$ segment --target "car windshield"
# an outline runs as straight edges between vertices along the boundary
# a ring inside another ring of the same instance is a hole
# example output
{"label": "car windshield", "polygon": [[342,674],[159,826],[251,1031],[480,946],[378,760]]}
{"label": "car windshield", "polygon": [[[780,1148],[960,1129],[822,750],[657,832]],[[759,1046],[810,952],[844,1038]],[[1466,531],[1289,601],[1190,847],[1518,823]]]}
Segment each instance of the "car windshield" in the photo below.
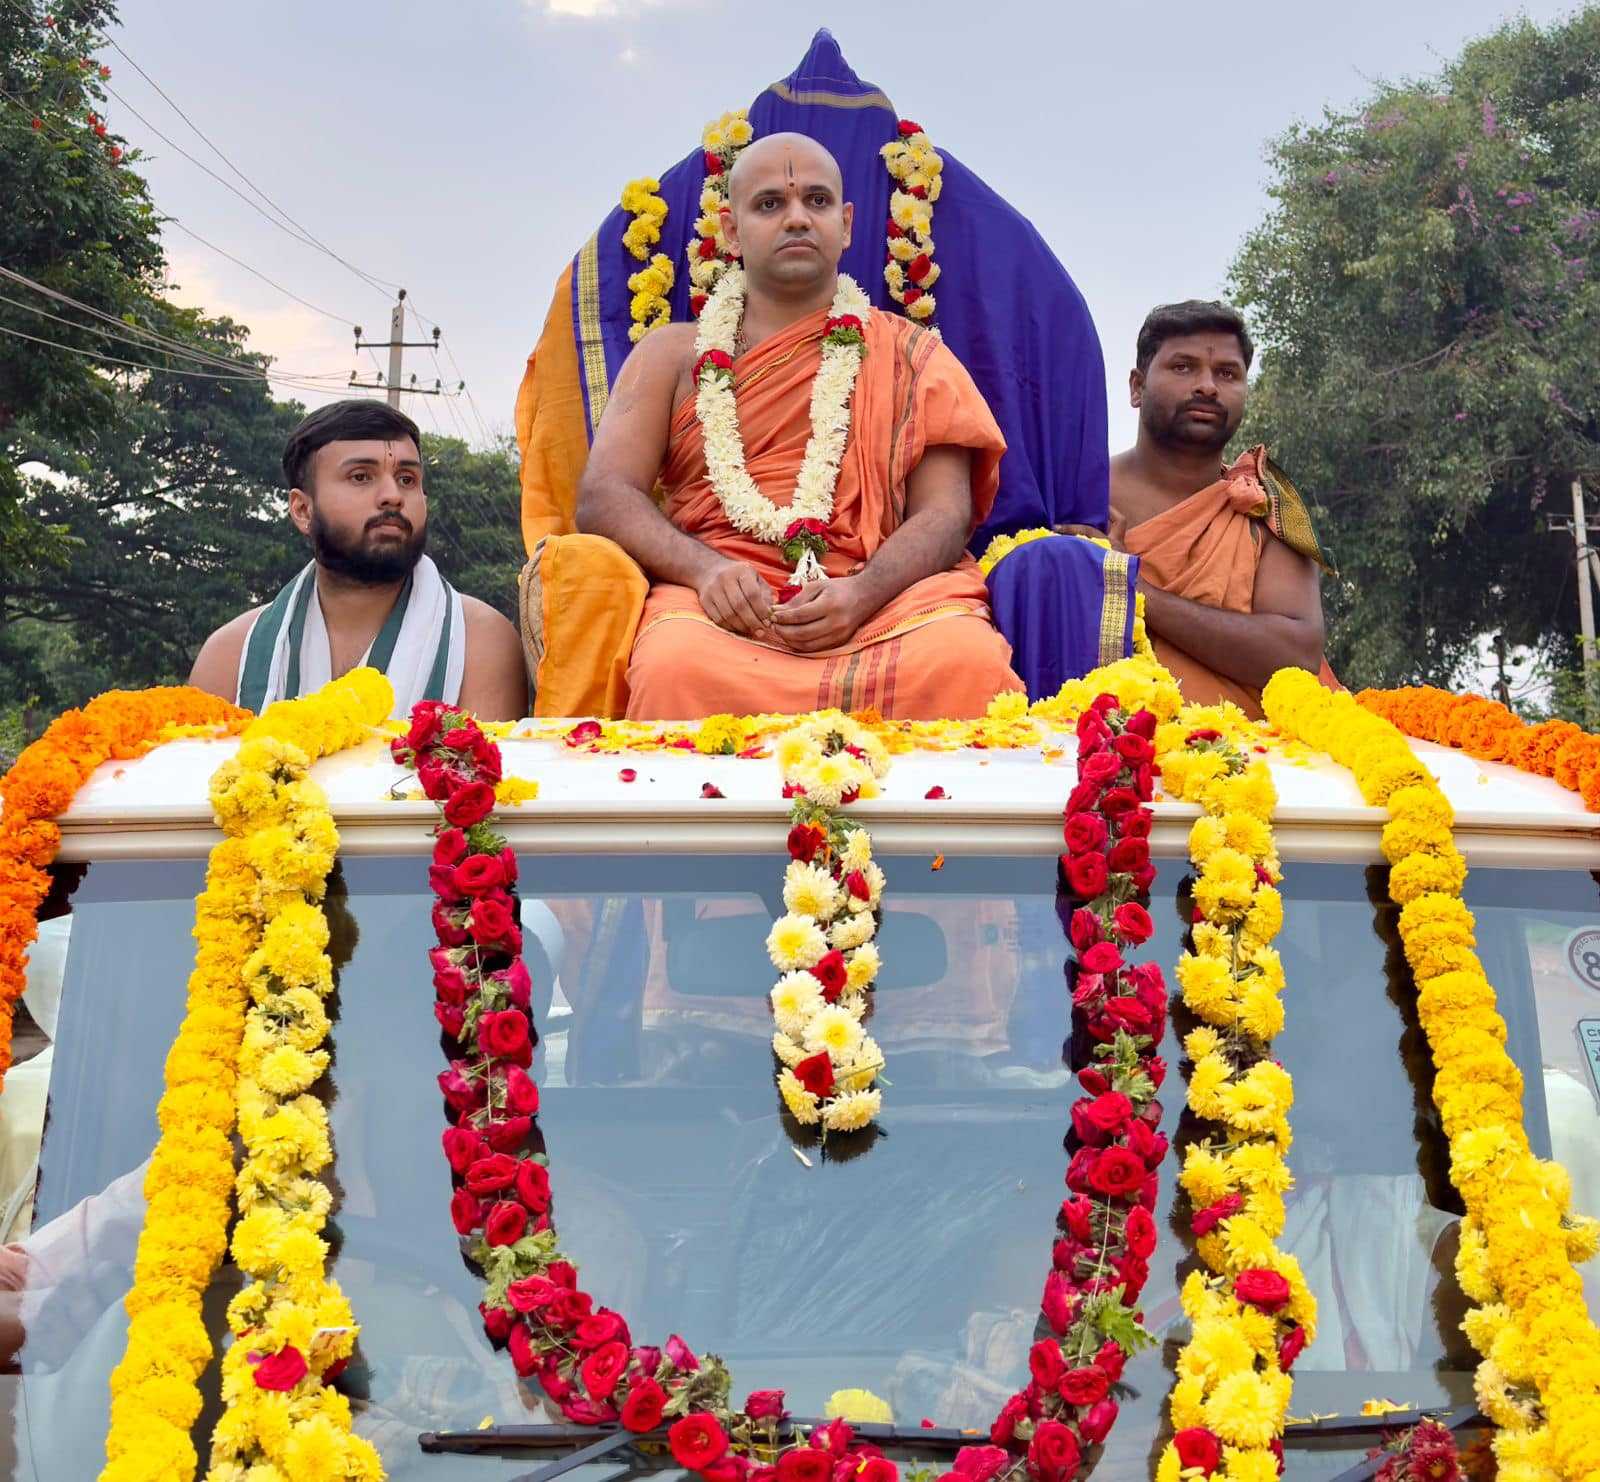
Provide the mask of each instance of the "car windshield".
{"label": "car windshield", "polygon": [[[1064,1186],[1069,1075],[1064,940],[1050,859],[951,852],[940,870],[925,857],[891,856],[872,1031],[888,1061],[879,1130],[817,1143],[784,1121],[774,1087],[765,939],[783,870],[771,856],[524,856],[523,915],[541,1037],[535,1068],[560,1241],[598,1301],[623,1313],[639,1343],[678,1335],[727,1359],[736,1389],[783,1388],[795,1414],[819,1414],[834,1390],[863,1387],[889,1402],[898,1423],[982,1428],[1025,1379]],[[1470,1402],[1473,1357],[1457,1327],[1465,1306],[1451,1274],[1459,1211],[1428,1093],[1428,1061],[1378,869],[1299,862],[1289,866],[1284,933],[1287,1026],[1274,1048],[1295,1078],[1293,1190],[1282,1245],[1298,1257],[1320,1302],[1320,1335],[1295,1368],[1294,1415],[1350,1414],[1375,1397],[1414,1407]],[[363,1327],[356,1360],[340,1381],[392,1477],[501,1479],[529,1471],[538,1457],[422,1454],[418,1433],[558,1419],[481,1333],[478,1284],[452,1228],[427,951],[433,940],[422,858],[346,858],[329,894],[339,981],[328,1097],[335,1144],[332,1266]],[[165,1054],[181,1017],[202,862],[119,860],[89,866],[53,935],[68,941],[47,1068],[49,1105],[35,1209],[6,1309],[14,1437],[20,1478],[95,1476],[103,1456],[109,1375],[125,1344],[125,1312]],[[1568,1162],[1581,1211],[1600,1213],[1600,894],[1587,874],[1477,869],[1468,883],[1482,951],[1526,1079],[1525,1116],[1534,1147]],[[1164,1164],[1145,1319],[1159,1343],[1127,1366],[1121,1416],[1095,1475],[1149,1475],[1183,1325],[1176,1291],[1194,1262],[1185,1216],[1173,1218],[1175,1157]],[[1289,1431],[1290,1475],[1333,1475],[1361,1459],[1373,1436],[1314,1439]],[[1183,947],[1177,895],[1185,866],[1162,861],[1148,955],[1169,969]],[[1181,1143],[1195,1135],[1176,1068],[1163,1093],[1163,1127]],[[237,1272],[224,1266],[208,1310],[218,1340]],[[218,1414],[215,1367],[197,1436]]]}

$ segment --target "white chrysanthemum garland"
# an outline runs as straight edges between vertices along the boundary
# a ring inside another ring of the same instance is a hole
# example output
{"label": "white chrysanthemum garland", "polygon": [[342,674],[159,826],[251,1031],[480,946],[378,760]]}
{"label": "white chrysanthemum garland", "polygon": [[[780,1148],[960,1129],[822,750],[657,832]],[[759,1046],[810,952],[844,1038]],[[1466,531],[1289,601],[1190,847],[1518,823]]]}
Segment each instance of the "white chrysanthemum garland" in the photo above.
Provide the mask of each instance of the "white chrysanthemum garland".
{"label": "white chrysanthemum garland", "polygon": [[733,357],[747,292],[743,269],[732,269],[722,279],[701,316],[695,347],[696,406],[713,490],[734,528],[773,544],[784,544],[796,522],[811,520],[826,527],[832,518],[835,488],[849,430],[852,393],[865,349],[864,329],[872,311],[867,295],[849,275],[840,275],[824,333],[821,363],[813,382],[810,412],[811,429],[790,505],[781,508],[764,494],[747,470],[733,386]]}
{"label": "white chrysanthemum garland", "polygon": [[700,214],[696,222],[696,235],[686,248],[693,291],[690,301],[691,314],[700,315],[723,276],[738,262],[723,232],[720,213],[728,202],[728,178],[736,158],[755,136],[743,108],[727,112],[705,126],[701,137],[706,175],[700,200]]}
{"label": "white chrysanthemum garland", "polygon": [[897,185],[891,196],[887,235],[888,258],[883,272],[890,296],[903,306],[909,318],[921,321],[932,319],[936,302],[930,290],[940,275],[940,268],[933,263],[932,206],[941,193],[943,161],[918,123],[903,119],[898,122],[898,137],[882,147],[880,154]]}
{"label": "white chrysanthemum garland", "polygon": [[821,1126],[823,1133],[855,1131],[873,1121],[881,1108],[881,1093],[873,1084],[884,1065],[882,1051],[861,1025],[869,1006],[867,994],[882,965],[874,943],[885,876],[872,858],[869,833],[840,811],[859,798],[876,796],[878,780],[888,772],[888,755],[879,739],[839,711],[823,712],[781,736],[776,749],[785,796],[794,799],[784,891],[785,914],[776,921],[766,941],[770,958],[782,975],[770,995],[777,1028],[771,1045],[781,1066],[777,1086],[789,1111],[802,1126]]}

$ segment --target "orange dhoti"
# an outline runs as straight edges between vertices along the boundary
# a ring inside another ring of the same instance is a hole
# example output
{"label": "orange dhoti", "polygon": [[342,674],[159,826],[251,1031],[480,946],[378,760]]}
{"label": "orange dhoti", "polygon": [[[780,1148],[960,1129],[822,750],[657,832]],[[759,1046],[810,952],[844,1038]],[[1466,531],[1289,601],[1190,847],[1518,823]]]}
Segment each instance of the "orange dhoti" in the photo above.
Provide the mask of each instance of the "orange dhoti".
{"label": "orange dhoti", "polygon": [[[955,567],[915,583],[868,620],[846,645],[817,654],[800,654],[714,626],[689,587],[654,585],[645,603],[627,674],[629,719],[692,719],[715,713],[804,712],[819,708],[875,708],[888,718],[964,718],[980,715],[996,693],[1023,688],[1009,667],[1010,647],[990,621],[985,584],[976,563],[965,553]],[[842,577],[872,557],[905,518],[907,478],[928,448],[964,447],[972,453],[973,528],[986,516],[995,494],[1004,440],[980,394],[951,352],[930,331],[881,311],[867,321],[866,350],[854,391],[849,438],[839,473],[824,565],[830,577]],[[825,311],[819,311],[764,342],[735,362],[735,391],[747,469],[768,499],[788,507],[810,432],[810,393],[820,360]],[[779,548],[734,530],[709,482],[700,426],[691,397],[673,418],[662,479],[667,518],[723,555],[755,566],[776,593],[792,574]]]}
{"label": "orange dhoti", "polygon": [[[1216,608],[1245,613],[1253,612],[1255,577],[1266,539],[1275,537],[1330,571],[1329,555],[1320,547],[1301,497],[1258,445],[1235,461],[1219,480],[1126,532],[1124,542],[1128,552],[1141,558],[1140,575],[1162,590]],[[1260,692],[1218,673],[1169,640],[1150,635],[1157,656],[1178,681],[1186,701],[1199,704],[1232,701],[1253,718],[1261,718]],[[1323,681],[1338,686],[1324,662]]]}

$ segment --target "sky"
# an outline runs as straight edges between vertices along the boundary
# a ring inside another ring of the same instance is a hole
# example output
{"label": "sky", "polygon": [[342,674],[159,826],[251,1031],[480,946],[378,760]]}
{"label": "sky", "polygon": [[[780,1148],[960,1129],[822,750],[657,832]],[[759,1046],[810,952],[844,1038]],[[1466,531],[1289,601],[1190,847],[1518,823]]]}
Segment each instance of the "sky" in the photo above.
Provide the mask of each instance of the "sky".
{"label": "sky", "polygon": [[[560,271],[632,177],[661,170],[696,145],[702,124],[792,70],[819,24],[832,28],[852,66],[1034,221],[1086,296],[1106,353],[1112,448],[1129,445],[1136,426],[1125,391],[1136,328],[1154,303],[1223,294],[1230,259],[1270,208],[1266,143],[1293,123],[1361,104],[1377,82],[1429,75],[1467,40],[1520,15],[1547,25],[1571,6],[1456,0],[1192,4],[1086,5],[1060,0],[809,5],[720,0],[234,0],[123,0],[107,112],[111,126],[148,154],[139,164],[164,215],[174,297],[238,319],[283,371],[374,380],[375,356],[352,350],[352,324],[385,341],[396,284],[424,317],[406,335],[440,324],[446,353],[407,351],[406,376],[467,382],[471,399],[407,398],[424,431],[468,432],[474,442],[510,427],[516,389]],[[258,190],[321,242],[321,252],[272,224]]]}

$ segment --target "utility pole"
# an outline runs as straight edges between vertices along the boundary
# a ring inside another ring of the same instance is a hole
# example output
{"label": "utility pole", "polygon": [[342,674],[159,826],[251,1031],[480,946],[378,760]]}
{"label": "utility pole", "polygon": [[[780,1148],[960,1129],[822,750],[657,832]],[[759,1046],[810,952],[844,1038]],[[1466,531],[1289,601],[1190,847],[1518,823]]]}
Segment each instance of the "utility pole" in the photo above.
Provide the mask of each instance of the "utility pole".
{"label": "utility pole", "polygon": [[1495,687],[1495,698],[1503,705],[1510,709],[1511,703],[1511,694],[1507,670],[1507,647],[1504,633],[1496,633],[1493,640],[1496,655],[1498,675]]}
{"label": "utility pole", "polygon": [[[438,351],[442,330],[436,326],[429,341],[409,342],[403,340],[406,290],[401,287],[391,313],[390,340],[386,342],[364,342],[361,337],[364,330],[359,325],[354,328],[355,350],[385,350],[389,351],[387,380],[381,375],[373,382],[360,381],[353,370],[348,385],[352,389],[385,390],[387,405],[398,410],[402,394],[446,395],[440,381],[436,379],[431,388],[418,386],[416,374],[412,374],[409,385],[403,383],[403,349],[408,348],[429,348]],[[464,389],[463,381],[456,390]]]}
{"label": "utility pole", "polygon": [[1591,730],[1595,722],[1595,688],[1594,681],[1596,661],[1592,562],[1595,555],[1589,544],[1582,482],[1575,477],[1571,483],[1572,513],[1570,524],[1558,516],[1549,520],[1552,531],[1572,534],[1575,546],[1582,649],[1582,663],[1585,723]]}

